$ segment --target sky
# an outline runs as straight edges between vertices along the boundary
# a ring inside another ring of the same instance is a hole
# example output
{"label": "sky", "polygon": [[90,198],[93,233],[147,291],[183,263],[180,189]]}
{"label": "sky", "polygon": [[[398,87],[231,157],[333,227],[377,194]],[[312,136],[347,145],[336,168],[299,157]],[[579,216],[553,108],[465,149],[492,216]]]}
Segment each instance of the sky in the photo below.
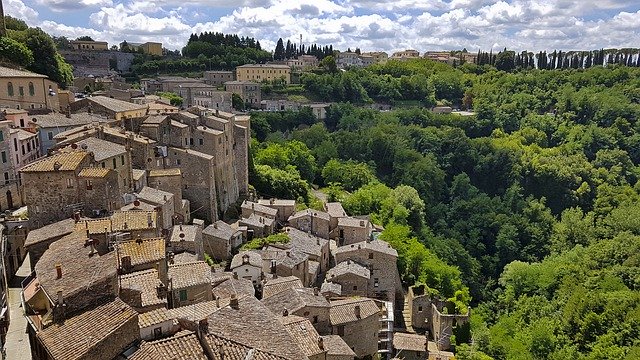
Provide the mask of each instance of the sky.
{"label": "sky", "polygon": [[279,37],[297,43],[301,33],[305,44],[334,45],[334,49],[359,48],[363,51],[393,51],[415,49],[421,52],[433,50],[457,50],[465,48],[471,51],[508,48],[519,51],[561,50],[587,50],[603,48],[640,47],[640,0],[389,0],[383,1],[369,0],[148,0],[3,0],[5,14],[23,19],[31,26],[38,26],[50,34],[74,39],[84,35],[115,45],[125,40],[132,42],[158,41],[171,50],[182,49],[193,32],[213,31],[255,37],[266,50],[272,50]]}

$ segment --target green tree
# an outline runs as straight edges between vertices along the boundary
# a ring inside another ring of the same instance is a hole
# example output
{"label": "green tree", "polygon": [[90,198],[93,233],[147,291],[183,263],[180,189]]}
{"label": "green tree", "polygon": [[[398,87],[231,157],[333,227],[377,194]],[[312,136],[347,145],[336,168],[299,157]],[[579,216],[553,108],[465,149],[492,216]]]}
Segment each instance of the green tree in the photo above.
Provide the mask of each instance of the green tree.
{"label": "green tree", "polygon": [[23,44],[17,41],[7,37],[2,37],[0,40],[0,60],[4,63],[8,63],[24,67],[28,67],[32,64],[34,60],[33,53]]}

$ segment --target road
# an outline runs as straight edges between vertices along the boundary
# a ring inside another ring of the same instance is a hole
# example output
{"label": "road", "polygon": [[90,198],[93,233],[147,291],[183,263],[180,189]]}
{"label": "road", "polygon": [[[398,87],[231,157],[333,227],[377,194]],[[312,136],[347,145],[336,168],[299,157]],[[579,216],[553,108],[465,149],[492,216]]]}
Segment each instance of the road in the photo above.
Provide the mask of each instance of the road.
{"label": "road", "polygon": [[31,360],[31,354],[28,336],[26,331],[27,327],[27,322],[24,316],[20,301],[21,283],[22,279],[28,276],[30,272],[30,263],[28,255],[15,276],[9,285],[9,298],[10,323],[5,343],[6,360]]}

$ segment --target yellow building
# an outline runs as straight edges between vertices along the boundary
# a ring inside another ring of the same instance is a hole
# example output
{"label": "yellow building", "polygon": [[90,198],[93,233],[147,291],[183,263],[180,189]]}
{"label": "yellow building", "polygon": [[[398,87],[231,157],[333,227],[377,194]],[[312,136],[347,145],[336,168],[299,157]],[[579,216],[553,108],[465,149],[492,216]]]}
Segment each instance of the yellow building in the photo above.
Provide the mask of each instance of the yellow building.
{"label": "yellow building", "polygon": [[147,42],[145,43],[140,45],[140,46],[145,54],[148,54],[158,56],[162,56],[163,54],[162,47],[162,43],[152,42]]}
{"label": "yellow building", "polygon": [[71,45],[74,50],[100,51],[108,50],[108,43],[106,42],[94,41],[79,41],[75,40],[77,41],[70,41]]}
{"label": "yellow building", "polygon": [[31,72],[18,70],[5,67],[0,67],[0,107],[19,109],[46,109],[54,111],[60,111],[58,95],[58,85],[54,82],[48,79],[47,76]]}
{"label": "yellow building", "polygon": [[242,81],[261,82],[265,80],[271,81],[283,78],[286,84],[290,84],[291,80],[291,68],[286,65],[264,64],[248,64],[236,67],[236,77],[237,81]]}

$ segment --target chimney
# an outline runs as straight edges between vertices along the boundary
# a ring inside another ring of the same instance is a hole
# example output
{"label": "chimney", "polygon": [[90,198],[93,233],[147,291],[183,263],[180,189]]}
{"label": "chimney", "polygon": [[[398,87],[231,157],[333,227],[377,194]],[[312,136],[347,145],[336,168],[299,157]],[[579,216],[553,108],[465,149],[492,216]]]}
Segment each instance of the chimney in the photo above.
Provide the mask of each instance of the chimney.
{"label": "chimney", "polygon": [[214,229],[218,229],[218,227],[217,223],[214,223],[213,225]]}
{"label": "chimney", "polygon": [[356,305],[354,308],[355,317],[358,319],[362,318],[361,317],[361,309],[359,305]]}
{"label": "chimney", "polygon": [[239,302],[237,296],[238,295],[232,294],[230,300],[230,307],[235,310],[239,310]]}
{"label": "chimney", "polygon": [[248,254],[244,254],[242,257],[242,263],[243,265],[248,264],[249,264],[249,256]]}
{"label": "chimney", "polygon": [[272,277],[277,278],[277,264],[276,260],[271,260],[270,272],[275,276]]}
{"label": "chimney", "polygon": [[275,199],[271,198],[270,200],[270,204],[273,205],[275,203]]}
{"label": "chimney", "polygon": [[62,291],[58,291],[57,294],[57,300],[55,306],[54,304],[53,313],[53,321],[56,323],[62,323],[65,319],[65,312],[66,304],[64,304],[64,299],[62,293]]}
{"label": "chimney", "polygon": [[323,350],[324,352],[324,341],[322,337],[320,335],[318,338],[318,348],[319,346],[320,350]]}
{"label": "chimney", "polygon": [[255,210],[255,203],[252,203],[251,206],[252,206],[252,210]]}
{"label": "chimney", "polygon": [[97,251],[95,245],[95,240],[89,240],[89,245],[91,249],[89,256],[92,256],[97,253]]}
{"label": "chimney", "polygon": [[128,272],[131,268],[132,267],[131,262],[131,257],[127,255],[128,256],[123,256],[121,259],[121,267],[124,272]]}
{"label": "chimney", "polygon": [[62,278],[62,266],[61,264],[57,264],[55,265],[56,273],[56,279],[58,279]]}
{"label": "chimney", "polygon": [[220,297],[218,296],[216,296],[216,307],[219,308],[220,308]]}
{"label": "chimney", "polygon": [[144,242],[143,241],[140,234],[139,233],[136,239],[136,243],[139,245],[140,245]]}
{"label": "chimney", "polygon": [[287,309],[285,309],[287,308],[283,309],[282,316],[285,317],[289,315],[289,313]]}
{"label": "chimney", "polygon": [[363,220],[360,221],[360,226],[363,227],[365,226],[365,221]]}
{"label": "chimney", "polygon": [[319,295],[319,289],[316,287],[314,287],[313,290],[314,295],[317,296]]}
{"label": "chimney", "polygon": [[75,223],[78,223],[80,220],[80,213],[81,212],[78,211],[74,212],[74,219]]}
{"label": "chimney", "polygon": [[166,286],[168,286],[168,267],[167,263],[165,259],[162,259],[162,260],[156,263],[156,267],[160,281]]}
{"label": "chimney", "polygon": [[153,224],[152,217],[151,213],[148,213],[147,216],[147,221],[149,229]]}
{"label": "chimney", "polygon": [[238,275],[237,272],[234,272],[233,275],[233,279],[237,279],[236,280],[238,279]]}

